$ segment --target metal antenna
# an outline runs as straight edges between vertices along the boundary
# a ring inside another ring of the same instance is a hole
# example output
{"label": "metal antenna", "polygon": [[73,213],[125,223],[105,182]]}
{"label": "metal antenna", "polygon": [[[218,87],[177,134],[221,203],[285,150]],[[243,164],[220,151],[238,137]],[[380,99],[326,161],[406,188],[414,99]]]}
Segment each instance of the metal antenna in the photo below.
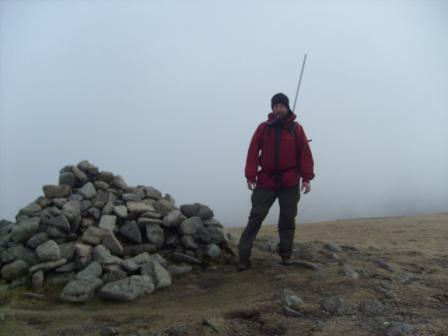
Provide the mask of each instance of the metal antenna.
{"label": "metal antenna", "polygon": [[298,84],[295,98],[292,111],[295,111],[296,102],[297,102],[298,95],[300,88],[302,79],[305,66],[306,58],[307,58],[307,54],[305,54],[304,57],[301,70]]}

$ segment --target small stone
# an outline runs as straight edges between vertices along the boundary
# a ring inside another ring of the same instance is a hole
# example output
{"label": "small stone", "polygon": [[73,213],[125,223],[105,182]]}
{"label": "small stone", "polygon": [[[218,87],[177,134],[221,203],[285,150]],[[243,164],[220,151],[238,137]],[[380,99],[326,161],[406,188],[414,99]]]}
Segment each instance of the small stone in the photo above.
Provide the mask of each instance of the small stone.
{"label": "small stone", "polygon": [[69,232],[71,228],[70,224],[68,220],[65,215],[62,214],[58,216],[51,218],[50,219],[46,221],[47,225],[50,225],[55,227],[65,232]]}
{"label": "small stone", "polygon": [[92,200],[92,206],[99,209],[102,209],[109,199],[109,197],[108,193],[102,190],[98,190],[96,193],[95,197]]}
{"label": "small stone", "polygon": [[324,248],[330,251],[335,252],[343,252],[342,248],[337,244],[333,242],[328,242],[324,244]]}
{"label": "small stone", "polygon": [[108,231],[103,229],[91,226],[89,226],[83,234],[81,238],[83,242],[88,243],[86,244],[96,245],[100,244],[102,240],[107,233]]}
{"label": "small stone", "polygon": [[199,248],[199,246],[195,241],[192,236],[188,235],[184,235],[186,236],[182,236],[180,240],[182,244],[185,248],[195,250]]}
{"label": "small stone", "polygon": [[128,260],[124,260],[121,264],[121,266],[126,272],[131,273],[135,272],[140,269],[140,265],[139,265],[131,259],[126,259]]}
{"label": "small stone", "polygon": [[115,229],[116,221],[116,216],[110,215],[103,215],[101,218],[99,225],[99,228],[110,231],[112,231]]}
{"label": "small stone", "polygon": [[63,273],[72,272],[75,270],[75,264],[72,262],[71,262],[55,269],[55,272],[59,273]]}
{"label": "small stone", "polygon": [[205,251],[205,255],[214,260],[218,259],[221,254],[221,248],[216,244],[208,244]]}
{"label": "small stone", "polygon": [[84,269],[78,273],[76,274],[76,278],[79,279],[86,280],[95,279],[100,277],[102,273],[102,267],[100,263],[96,261],[94,261]]}
{"label": "small stone", "polygon": [[149,242],[153,244],[158,248],[160,248],[163,246],[165,237],[164,236],[164,232],[160,225],[156,224],[147,224],[146,227],[146,236]]}
{"label": "small stone", "polygon": [[175,252],[171,255],[171,259],[176,262],[184,262],[190,264],[196,264],[200,265],[201,263],[201,261],[200,260],[196,258],[180,252]]}
{"label": "small stone", "polygon": [[114,254],[117,255],[123,255],[124,251],[124,249],[121,243],[120,242],[115,236],[113,232],[109,232],[103,237],[102,244]]}
{"label": "small stone", "polygon": [[142,240],[142,238],[140,230],[136,222],[135,221],[131,221],[122,226],[119,230],[119,233],[124,237],[130,241],[130,242],[138,244],[141,244]]}
{"label": "small stone", "polygon": [[120,189],[124,191],[126,191],[129,187],[122,177],[119,175],[115,176],[114,176],[112,181],[111,182],[112,186],[113,186],[118,189]]}
{"label": "small stone", "polygon": [[45,232],[39,232],[32,236],[26,243],[27,246],[33,249],[34,249],[39,245],[43,243],[49,239],[49,237],[47,233]]}
{"label": "small stone", "polygon": [[119,268],[115,268],[103,274],[103,275],[101,278],[105,284],[106,283],[117,281],[123,279],[127,277],[127,273],[123,270]]}
{"label": "small stone", "polygon": [[102,245],[97,245],[93,250],[92,254],[94,259],[95,260],[102,264],[114,264],[121,263],[121,259],[117,257],[111,255],[110,251],[104,246]]}
{"label": "small stone", "polygon": [[21,260],[17,260],[5,265],[1,268],[1,273],[2,277],[8,281],[11,281],[16,279],[27,274],[29,266],[25,261]]}
{"label": "small stone", "polygon": [[153,292],[155,288],[152,280],[150,276],[139,276],[135,275],[130,277],[120,280],[113,282],[108,283],[103,286],[100,292],[100,295],[102,298],[120,301],[130,302],[145,294],[149,294]]}
{"label": "small stone", "polygon": [[187,273],[192,272],[193,268],[191,265],[174,265],[174,264],[167,267],[168,271],[174,276],[179,276]]}
{"label": "small stone", "polygon": [[145,217],[139,217],[137,221],[137,222],[139,225],[154,224],[160,225],[162,224],[162,220],[158,219],[151,218]]}
{"label": "small stone", "polygon": [[128,215],[128,210],[126,206],[122,205],[119,205],[114,207],[114,212],[118,217],[123,219],[127,217]]}
{"label": "small stone", "polygon": [[145,252],[152,253],[156,252],[157,251],[157,247],[154,244],[148,243],[147,244],[143,244],[127,246],[125,248],[124,255],[129,255],[134,256]]}
{"label": "small stone", "polygon": [[97,177],[97,178],[99,181],[103,181],[107,183],[111,183],[114,178],[114,174],[112,172],[106,171],[100,171]]}
{"label": "small stone", "polygon": [[81,170],[78,167],[74,166],[72,167],[72,171],[75,176],[79,182],[80,184],[84,184],[88,182],[88,176]]}
{"label": "small stone", "polygon": [[201,218],[199,217],[192,217],[183,221],[179,226],[179,233],[183,235],[191,235],[195,234],[198,230],[199,228],[203,228],[203,224]]}
{"label": "small stone", "polygon": [[164,288],[169,286],[172,284],[172,280],[171,273],[161,265],[156,260],[152,260],[152,262],[147,264],[144,264],[141,269],[141,274],[144,275],[148,275],[152,277],[155,281],[155,287],[158,288]]}
{"label": "small stone", "polygon": [[41,271],[45,272],[56,268],[61,266],[67,263],[67,259],[62,259],[55,261],[51,261],[42,263],[35,265],[29,269],[29,273],[33,273],[36,272]]}
{"label": "small stone", "polygon": [[[59,183],[62,187],[62,185],[67,185],[71,187],[75,187],[76,186],[78,182],[75,175],[74,176],[73,172],[61,172],[59,176]],[[62,196],[57,196],[60,197]]]}
{"label": "small stone", "polygon": [[183,222],[186,218],[181,212],[180,210],[176,209],[171,211],[164,217],[163,218],[163,226],[170,228],[173,227],[175,228],[179,226],[179,224]]}
{"label": "small stone", "polygon": [[146,218],[161,219],[162,217],[162,215],[156,212],[148,211],[140,214],[140,218]]}
{"label": "small stone", "polygon": [[97,289],[102,286],[103,283],[101,279],[94,279],[84,280],[76,279],[67,283],[63,289],[61,293],[60,297],[63,301],[72,302],[85,302],[89,300],[94,294]]}
{"label": "small stone", "polygon": [[151,212],[155,212],[155,211],[154,207],[150,204],[142,201],[140,202],[133,202],[131,201],[126,203],[126,205],[129,211],[129,212],[134,213]]}
{"label": "small stone", "polygon": [[60,244],[59,246],[61,258],[64,258],[68,260],[72,260],[76,250],[76,243],[72,242],[67,242],[69,243]]}
{"label": "small stone", "polygon": [[78,190],[78,193],[81,194],[84,198],[89,199],[93,198],[96,194],[96,190],[94,186],[91,182],[87,182],[89,183],[84,184],[84,186]]}
{"label": "small stone", "polygon": [[345,310],[345,304],[343,299],[339,297],[330,297],[322,299],[320,305],[322,310],[332,315],[337,315],[342,314]]}
{"label": "small stone", "polygon": [[197,216],[204,220],[212,218],[214,215],[213,211],[207,206],[203,204],[199,203],[196,203],[192,204],[186,204],[181,206],[180,208],[183,214],[188,218]]}
{"label": "small stone", "polygon": [[89,245],[87,245],[79,242],[75,244],[75,250],[77,255],[81,257],[87,257],[91,255],[92,253],[93,247]]}
{"label": "small stone", "polygon": [[359,275],[353,268],[351,264],[346,263],[345,265],[344,263],[343,270],[344,274],[350,278],[355,279],[353,280],[359,279]]}
{"label": "small stone", "polygon": [[40,245],[36,248],[36,253],[40,261],[55,261],[60,259],[61,257],[60,250],[58,245],[55,241],[51,240],[49,240],[44,243]]}
{"label": "small stone", "polygon": [[71,189],[70,185],[43,185],[43,190],[45,197],[50,198],[58,198],[65,197],[69,195],[72,189]]}
{"label": "small stone", "polygon": [[29,217],[38,216],[40,216],[40,214],[42,210],[41,206],[33,202],[28,205],[20,210],[19,213]]}
{"label": "small stone", "polygon": [[31,282],[32,284],[32,289],[34,290],[38,290],[42,288],[43,287],[44,279],[44,272],[42,271],[37,271],[39,272],[35,272],[32,276]]}
{"label": "small stone", "polygon": [[27,218],[21,220],[12,228],[11,233],[11,239],[15,244],[20,243],[25,241],[29,239],[37,230],[39,226],[40,221],[40,217],[33,217]]}
{"label": "small stone", "polygon": [[300,306],[304,304],[304,301],[290,289],[283,289],[281,296],[282,303],[288,307],[294,309],[300,309]]}
{"label": "small stone", "polygon": [[173,210],[177,209],[176,208],[171,202],[165,199],[161,199],[159,200],[154,202],[154,206],[155,210],[163,216],[165,216],[170,212]]}

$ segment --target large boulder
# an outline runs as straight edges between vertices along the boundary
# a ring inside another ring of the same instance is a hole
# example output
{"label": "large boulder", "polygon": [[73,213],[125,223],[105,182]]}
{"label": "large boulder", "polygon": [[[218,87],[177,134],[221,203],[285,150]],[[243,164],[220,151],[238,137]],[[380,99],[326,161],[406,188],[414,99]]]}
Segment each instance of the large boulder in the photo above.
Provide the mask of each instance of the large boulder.
{"label": "large boulder", "polygon": [[99,294],[102,298],[107,299],[121,301],[132,301],[145,294],[149,294],[153,292],[155,288],[153,281],[151,277],[146,275],[138,276],[139,275],[134,275],[127,278],[113,282],[108,283],[102,287]]}
{"label": "large boulder", "polygon": [[89,300],[93,296],[95,292],[103,283],[101,279],[76,279],[71,281],[66,284],[61,293],[60,297],[63,301],[72,302],[85,302]]}

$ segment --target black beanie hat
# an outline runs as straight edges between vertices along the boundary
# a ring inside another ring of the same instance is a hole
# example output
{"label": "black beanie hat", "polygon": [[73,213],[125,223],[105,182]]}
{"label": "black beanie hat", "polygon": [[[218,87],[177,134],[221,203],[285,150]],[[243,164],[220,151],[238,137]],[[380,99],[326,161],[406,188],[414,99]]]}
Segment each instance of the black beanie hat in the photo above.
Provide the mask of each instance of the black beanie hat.
{"label": "black beanie hat", "polygon": [[290,110],[289,104],[289,100],[287,96],[285,94],[281,93],[276,93],[271,99],[271,107],[272,109],[274,105],[280,103],[284,105]]}

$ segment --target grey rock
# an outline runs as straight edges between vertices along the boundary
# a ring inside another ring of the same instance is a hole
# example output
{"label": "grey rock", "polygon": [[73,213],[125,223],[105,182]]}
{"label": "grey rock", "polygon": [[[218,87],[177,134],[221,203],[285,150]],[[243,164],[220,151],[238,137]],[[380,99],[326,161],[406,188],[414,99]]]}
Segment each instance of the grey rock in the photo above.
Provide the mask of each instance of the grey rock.
{"label": "grey rock", "polygon": [[101,216],[102,212],[99,209],[92,207],[88,209],[87,212],[88,215],[96,220],[99,220]]}
{"label": "grey rock", "polygon": [[330,251],[335,252],[343,252],[342,248],[337,244],[333,242],[328,242],[324,244],[324,248]]}
{"label": "grey rock", "polygon": [[69,232],[71,228],[70,223],[64,214],[59,215],[59,216],[51,218],[47,221],[46,222],[47,225],[50,225],[55,227],[65,232]]}
{"label": "grey rock", "polygon": [[44,272],[42,271],[38,271],[40,272],[36,272],[32,275],[31,282],[33,291],[34,290],[38,290],[42,288],[43,287],[44,279]]}
{"label": "grey rock", "polygon": [[52,204],[59,208],[62,208],[65,203],[67,202],[67,198],[61,197],[62,198],[57,198],[53,199],[52,203],[54,203]]}
{"label": "grey rock", "polygon": [[78,190],[78,193],[82,195],[84,198],[89,199],[93,198],[96,194],[96,190],[94,186],[91,182],[89,182],[85,184]]}
{"label": "grey rock", "polygon": [[91,164],[88,160],[83,160],[77,164],[77,168],[78,168],[90,177],[96,177],[99,173],[98,169],[95,165]]}
{"label": "grey rock", "polygon": [[76,166],[73,166],[72,169],[72,171],[79,183],[80,184],[82,185],[88,182],[88,176],[80,169]]}
{"label": "grey rock", "polygon": [[25,241],[31,237],[38,230],[40,219],[39,217],[32,217],[30,218],[22,219],[14,226],[13,227],[11,231],[11,238],[14,243],[20,243]]}
{"label": "grey rock", "polygon": [[138,244],[141,244],[142,240],[142,238],[140,230],[136,222],[135,221],[131,221],[122,226],[119,230],[119,233],[124,237],[130,241],[130,242]]}
{"label": "grey rock", "polygon": [[88,265],[85,269],[76,274],[76,279],[79,279],[86,280],[99,278],[102,274],[102,267],[100,263],[96,261],[94,261]]}
{"label": "grey rock", "polygon": [[204,220],[212,218],[214,215],[213,211],[207,206],[203,204],[199,203],[196,203],[192,204],[186,204],[181,206],[180,208],[182,213],[188,218],[197,216]]}
{"label": "grey rock", "polygon": [[111,183],[114,178],[114,174],[112,172],[106,171],[100,171],[97,177],[97,178],[99,181],[103,181],[107,183]]}
{"label": "grey rock", "polygon": [[157,251],[157,247],[153,244],[151,243],[146,243],[148,244],[143,244],[128,246],[125,247],[125,251],[124,254],[127,255],[134,256],[145,252],[152,253],[156,252]]}
{"label": "grey rock", "polygon": [[153,224],[161,225],[162,224],[162,220],[158,219],[151,218],[145,217],[140,217],[137,219],[137,223],[140,225]]}
{"label": "grey rock", "polygon": [[122,245],[118,239],[115,236],[113,232],[109,232],[103,237],[102,244],[104,246],[114,254],[117,255],[123,255],[124,251],[124,249]]}
{"label": "grey rock", "polygon": [[89,226],[83,234],[81,240],[86,243],[88,244],[95,245],[101,244],[102,240],[107,233],[108,231],[103,229],[91,226]]}
{"label": "grey rock", "polygon": [[146,227],[146,236],[149,242],[153,244],[158,248],[160,248],[163,246],[165,237],[164,236],[164,232],[160,225],[156,224],[147,224]]}
{"label": "grey rock", "polygon": [[167,214],[167,215],[163,217],[163,226],[170,228],[175,228],[179,226],[179,224],[183,222],[186,218],[181,212],[180,210],[176,209],[171,211]]}
{"label": "grey rock", "polygon": [[157,253],[155,253],[151,255],[151,257],[164,267],[166,268],[168,265],[169,264],[167,260],[159,254]]}
{"label": "grey rock", "polygon": [[50,198],[59,198],[68,196],[71,192],[71,190],[72,190],[70,185],[66,185],[62,184],[64,185],[45,185],[43,186],[43,190],[45,197]]}
{"label": "grey rock", "polygon": [[127,202],[126,205],[128,209],[129,212],[134,213],[152,212],[156,212],[155,211],[154,207],[150,204],[146,202],[142,201],[138,202],[129,201],[131,202]]}
{"label": "grey rock", "polygon": [[148,211],[140,214],[140,218],[146,218],[161,219],[162,217],[162,215],[156,212]]}
{"label": "grey rock", "polygon": [[55,239],[62,239],[66,238],[67,234],[62,230],[54,226],[48,226],[46,230],[47,235],[48,234],[50,238]]}
{"label": "grey rock", "polygon": [[114,327],[105,326],[101,328],[100,335],[103,336],[114,336],[119,334],[119,329]]}
{"label": "grey rock", "polygon": [[75,251],[77,256],[83,257],[87,257],[91,255],[93,250],[92,246],[88,245],[79,242],[75,244]]}
{"label": "grey rock", "polygon": [[204,228],[202,221],[200,217],[192,217],[183,221],[179,226],[179,233],[183,235],[194,235],[197,231],[198,229],[203,228]]}
{"label": "grey rock", "polygon": [[127,273],[123,270],[119,268],[117,268],[104,273],[103,276],[101,278],[105,284],[106,283],[117,281],[123,279],[124,279],[127,277]]}
{"label": "grey rock", "polygon": [[114,264],[121,263],[121,259],[117,257],[111,255],[110,251],[104,246],[102,245],[97,245],[93,250],[92,255],[94,260],[95,260],[102,264]]}
{"label": "grey rock", "polygon": [[115,176],[114,176],[111,182],[111,185],[116,188],[124,191],[128,190],[129,187],[123,178],[119,175]]}
{"label": "grey rock", "polygon": [[153,259],[152,254],[151,256],[148,252],[144,252],[144,253],[139,254],[130,259],[127,259],[132,261],[138,265],[140,265],[140,266],[144,264],[151,263]]}
{"label": "grey rock", "polygon": [[153,203],[155,210],[163,216],[165,216],[173,210],[177,209],[176,208],[169,200],[163,199],[159,199],[161,200],[156,201]]}
{"label": "grey rock", "polygon": [[67,283],[63,289],[61,293],[60,297],[63,301],[72,302],[85,302],[89,300],[94,294],[97,289],[102,286],[103,283],[101,279],[94,279],[84,280],[76,279]]}
{"label": "grey rock", "polygon": [[359,279],[359,273],[354,270],[352,265],[348,263],[347,263],[343,265],[343,270],[344,274],[350,278],[355,279]]}
{"label": "grey rock", "polygon": [[101,181],[96,181],[95,180],[94,185],[97,190],[107,190],[111,187],[110,186],[107,182]]}
{"label": "grey rock", "polygon": [[160,191],[153,187],[147,186],[143,186],[142,188],[144,192],[146,197],[150,199],[157,200],[161,199],[162,197],[162,195]]}
{"label": "grey rock", "polygon": [[190,264],[196,264],[200,265],[201,263],[201,261],[200,260],[196,258],[180,252],[173,252],[172,256],[171,254],[171,259],[176,262],[184,262]]}
{"label": "grey rock", "polygon": [[102,218],[101,219],[99,224],[99,228],[110,231],[112,231],[115,229],[116,223],[116,216],[112,215],[104,215],[100,217]]}
{"label": "grey rock", "polygon": [[381,259],[375,259],[374,258],[373,263],[379,267],[384,269],[390,272],[395,272],[395,269],[389,264],[385,261]]}
{"label": "grey rock", "polygon": [[49,286],[63,286],[67,284],[69,282],[75,279],[75,273],[73,272],[67,272],[65,273],[47,273],[45,276],[45,284]]}
{"label": "grey rock", "polygon": [[76,243],[72,242],[67,242],[69,243],[64,243],[59,245],[60,252],[61,258],[65,258],[65,259],[69,260],[73,259],[76,249]]}
{"label": "grey rock", "polygon": [[219,258],[221,254],[221,248],[216,244],[208,244],[205,251],[205,255],[212,259],[213,260],[215,260]]}
{"label": "grey rock", "polygon": [[179,265],[174,265],[174,264],[167,267],[168,271],[174,276],[178,276],[183,275],[187,273],[192,272],[193,268],[191,265],[183,265],[185,264]]}
{"label": "grey rock", "polygon": [[114,204],[112,201],[108,201],[103,208],[101,213],[104,215],[109,215],[113,214]]}
{"label": "grey rock", "polygon": [[95,197],[92,200],[92,206],[98,208],[98,209],[102,209],[107,202],[109,201],[109,197],[108,193],[102,190],[98,190],[96,193]]}
{"label": "grey rock", "polygon": [[36,253],[40,261],[55,261],[60,259],[61,257],[60,250],[58,245],[55,241],[51,240],[48,240],[36,248]]}
{"label": "grey rock", "polygon": [[123,201],[141,201],[144,197],[144,195],[133,193],[124,193],[122,196]]}
{"label": "grey rock", "polygon": [[117,205],[119,206],[114,206],[114,212],[118,217],[123,219],[127,217],[128,215],[128,210],[126,206],[124,205]]}
{"label": "grey rock", "polygon": [[34,249],[39,245],[43,243],[49,239],[49,237],[47,233],[45,232],[40,232],[35,234],[31,237],[31,238],[27,240],[26,245],[29,247]]}
{"label": "grey rock", "polygon": [[71,262],[61,266],[55,269],[55,272],[59,273],[63,273],[72,272],[75,270],[75,263]]}
{"label": "grey rock", "polygon": [[343,299],[339,297],[329,297],[321,300],[321,302],[320,306],[322,310],[332,315],[339,315],[344,313],[346,309],[346,307]]}
{"label": "grey rock", "polygon": [[141,275],[147,275],[151,276],[155,283],[155,288],[164,288],[169,286],[172,284],[172,280],[171,273],[161,265],[156,260],[152,260],[152,262],[142,265],[141,270]]}
{"label": "grey rock", "polygon": [[62,209],[63,214],[71,221],[72,221],[81,216],[81,201],[77,200],[70,200],[66,203],[65,203]]}
{"label": "grey rock", "polygon": [[11,281],[21,277],[27,274],[29,267],[29,266],[25,261],[21,260],[16,260],[11,263],[4,265],[1,269],[1,276],[5,279],[9,281]]}
{"label": "grey rock", "polygon": [[5,264],[13,261],[17,259],[20,259],[20,255],[21,257],[24,252],[25,254],[26,248],[22,245],[14,245],[2,251],[0,255],[0,259],[1,263],[0,264]]}
{"label": "grey rock", "polygon": [[35,265],[29,269],[29,273],[34,273],[40,271],[46,272],[53,269],[57,268],[67,263],[67,259],[62,259],[55,261],[51,261],[42,263]]}
{"label": "grey rock", "polygon": [[203,222],[204,226],[208,227],[209,226],[215,226],[221,228],[224,226],[215,218],[211,218],[209,219],[203,220]]}
{"label": "grey rock", "polygon": [[40,214],[42,210],[41,206],[33,202],[28,205],[20,210],[19,213],[29,217],[40,216]]}
{"label": "grey rock", "polygon": [[[67,185],[71,187],[75,187],[76,186],[78,182],[76,177],[73,172],[61,172],[59,176],[59,184],[62,185]],[[57,196],[60,197],[62,196]]]}
{"label": "grey rock", "polygon": [[130,302],[145,294],[149,294],[153,292],[155,288],[153,281],[150,276],[138,276],[134,275],[124,279],[113,282],[108,283],[101,288],[100,295],[102,298],[120,301]]}
{"label": "grey rock", "polygon": [[296,293],[289,289],[283,289],[281,293],[281,300],[283,304],[283,305],[296,310],[300,309],[300,306],[304,304],[304,302]]}
{"label": "grey rock", "polygon": [[121,266],[126,272],[131,273],[135,272],[140,269],[141,266],[135,262],[131,259],[123,260]]}

